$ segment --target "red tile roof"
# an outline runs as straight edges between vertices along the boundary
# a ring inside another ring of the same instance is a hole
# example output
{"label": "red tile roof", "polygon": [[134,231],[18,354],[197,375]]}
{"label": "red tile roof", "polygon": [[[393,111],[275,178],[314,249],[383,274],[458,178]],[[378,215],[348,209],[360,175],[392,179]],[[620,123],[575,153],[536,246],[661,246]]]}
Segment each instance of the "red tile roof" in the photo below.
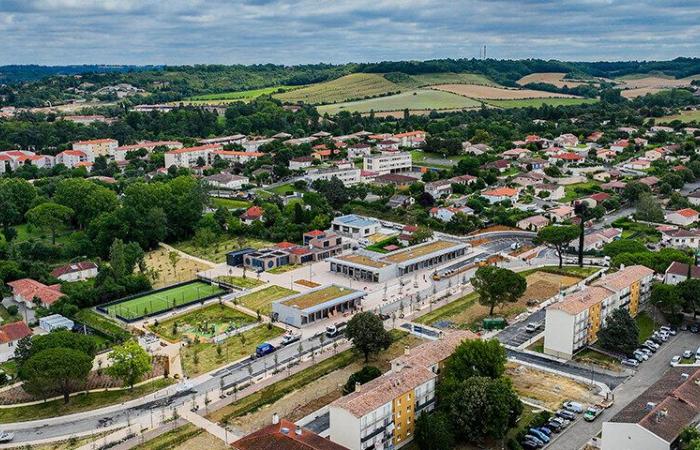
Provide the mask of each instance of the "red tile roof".
{"label": "red tile roof", "polygon": [[16,341],[27,336],[32,335],[32,331],[24,321],[20,321],[7,324],[0,327],[0,343],[3,344]]}
{"label": "red tile roof", "polygon": [[300,429],[301,434],[296,434],[296,425],[289,421],[283,419],[277,424],[273,424],[252,433],[240,439],[232,444],[233,448],[239,450],[347,450],[347,448],[322,437],[305,428]]}
{"label": "red tile roof", "polygon": [[88,261],[84,261],[76,263],[66,265],[58,267],[51,272],[51,275],[56,278],[60,277],[62,275],[70,273],[78,272],[86,270],[96,269],[98,267],[95,263]]}
{"label": "red tile roof", "polygon": [[689,208],[685,208],[677,211],[675,213],[688,218],[696,216],[698,216],[698,212],[693,209]]}
{"label": "red tile roof", "polygon": [[310,236],[319,236],[325,234],[323,231],[319,230],[313,230],[306,233],[305,234],[305,235]]}
{"label": "red tile roof", "polygon": [[297,245],[290,242],[284,241],[276,244],[275,247],[282,249],[286,249],[295,247]]}
{"label": "red tile roof", "polygon": [[13,281],[7,283],[12,289],[14,295],[19,295],[26,301],[31,301],[36,297],[40,299],[44,305],[48,305],[52,304],[64,295],[60,290],[60,285],[53,285],[49,286],[32,279],[26,278]]}

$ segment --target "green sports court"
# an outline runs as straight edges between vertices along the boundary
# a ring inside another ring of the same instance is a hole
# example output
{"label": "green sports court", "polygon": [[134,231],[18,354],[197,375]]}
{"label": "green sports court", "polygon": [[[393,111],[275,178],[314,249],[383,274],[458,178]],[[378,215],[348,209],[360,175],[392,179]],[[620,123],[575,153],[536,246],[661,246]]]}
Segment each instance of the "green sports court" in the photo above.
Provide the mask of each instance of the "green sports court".
{"label": "green sports court", "polygon": [[226,292],[223,288],[200,281],[193,281],[193,282],[164,289],[156,292],[148,293],[100,308],[102,311],[111,316],[116,316],[128,321],[135,320],[145,316],[173,309],[179,306],[195,302],[199,300],[222,294]]}

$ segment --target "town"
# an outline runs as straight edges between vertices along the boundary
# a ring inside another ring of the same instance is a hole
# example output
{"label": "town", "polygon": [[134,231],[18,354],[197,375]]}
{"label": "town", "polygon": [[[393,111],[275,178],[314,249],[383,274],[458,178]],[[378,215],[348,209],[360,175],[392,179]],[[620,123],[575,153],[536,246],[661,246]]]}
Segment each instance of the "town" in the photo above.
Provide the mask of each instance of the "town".
{"label": "town", "polygon": [[[508,449],[700,449],[700,226],[700,58],[600,66],[595,63],[483,59],[369,64],[361,70],[344,66],[266,66],[267,81],[255,83],[263,66],[114,69],[95,68],[0,82],[0,448],[87,449],[391,450]],[[390,84],[381,92],[366,90],[369,77]],[[220,76],[227,79],[227,88],[216,90]]]}

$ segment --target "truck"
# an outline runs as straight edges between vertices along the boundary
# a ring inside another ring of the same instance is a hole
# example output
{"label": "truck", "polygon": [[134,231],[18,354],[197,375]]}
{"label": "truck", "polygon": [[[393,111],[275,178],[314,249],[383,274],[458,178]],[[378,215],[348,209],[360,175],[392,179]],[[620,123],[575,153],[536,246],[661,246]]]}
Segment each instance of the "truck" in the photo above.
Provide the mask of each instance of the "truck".
{"label": "truck", "polygon": [[340,334],[344,330],[346,326],[346,322],[341,322],[331,325],[326,326],[326,337],[331,338],[332,338]]}
{"label": "truck", "polygon": [[301,333],[296,333],[289,331],[283,336],[281,344],[285,346],[298,341],[301,339]]}
{"label": "truck", "polygon": [[585,421],[591,422],[595,420],[603,411],[603,409],[596,406],[591,406],[589,407],[588,407],[583,416]]}
{"label": "truck", "polygon": [[255,354],[252,356],[255,358],[265,356],[265,355],[273,353],[276,349],[273,345],[266,342],[257,346],[256,349]]}

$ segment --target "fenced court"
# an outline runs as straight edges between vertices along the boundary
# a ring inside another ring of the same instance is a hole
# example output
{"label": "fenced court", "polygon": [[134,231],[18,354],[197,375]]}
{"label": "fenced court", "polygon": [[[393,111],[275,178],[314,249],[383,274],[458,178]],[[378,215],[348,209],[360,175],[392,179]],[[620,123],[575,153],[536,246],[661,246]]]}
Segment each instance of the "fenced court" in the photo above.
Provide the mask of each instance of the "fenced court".
{"label": "fenced court", "polygon": [[110,316],[119,318],[127,321],[131,321],[173,309],[202,300],[208,299],[226,292],[223,288],[200,281],[186,283],[142,294],[97,308],[102,312]]}

